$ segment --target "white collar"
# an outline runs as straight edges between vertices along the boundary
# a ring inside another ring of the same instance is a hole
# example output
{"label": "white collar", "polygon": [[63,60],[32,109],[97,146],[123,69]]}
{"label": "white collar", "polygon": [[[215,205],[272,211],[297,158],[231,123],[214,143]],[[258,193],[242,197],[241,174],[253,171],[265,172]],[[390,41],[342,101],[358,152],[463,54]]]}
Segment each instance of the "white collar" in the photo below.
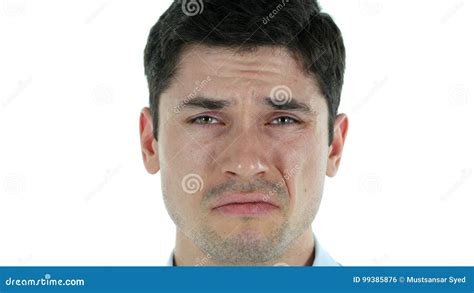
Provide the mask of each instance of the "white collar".
{"label": "white collar", "polygon": [[[313,236],[315,241],[315,257],[312,266],[342,266],[334,260],[319,243],[316,237],[313,232]],[[174,266],[174,250],[173,250],[167,262],[166,266]]]}

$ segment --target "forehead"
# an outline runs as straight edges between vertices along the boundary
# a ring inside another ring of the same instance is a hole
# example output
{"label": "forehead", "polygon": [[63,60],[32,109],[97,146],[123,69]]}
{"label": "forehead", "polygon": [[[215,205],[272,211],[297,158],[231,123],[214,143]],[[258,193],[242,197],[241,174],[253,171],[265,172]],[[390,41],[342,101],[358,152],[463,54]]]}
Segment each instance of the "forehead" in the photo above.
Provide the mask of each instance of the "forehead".
{"label": "forehead", "polygon": [[241,49],[235,48],[199,46],[191,46],[184,50],[181,56],[180,68],[184,74],[187,68],[191,68],[198,69],[199,66],[204,65],[215,73],[226,73],[233,70],[260,70],[263,72],[274,72],[279,71],[285,68],[293,73],[299,71],[297,67],[296,60],[287,49],[279,47],[259,47],[251,49]]}
{"label": "forehead", "polygon": [[[198,88],[200,92],[221,98],[242,97],[261,97],[268,96],[272,88],[279,86],[284,86],[290,89],[293,95],[305,100],[314,102],[314,96],[322,97],[315,78],[306,73],[302,65],[287,48],[272,46],[241,50],[233,48],[214,47],[199,45],[193,45],[186,48],[182,53],[176,69],[175,78],[171,85],[170,90],[176,98],[183,98],[194,92]],[[205,81],[205,87],[198,86]]]}
{"label": "forehead", "polygon": [[304,77],[311,78],[304,73],[303,67],[288,49],[280,47],[259,47],[252,49],[243,49],[220,47],[213,47],[198,45],[194,45],[185,49],[181,56],[179,64],[177,67],[177,75],[184,77],[191,77],[198,74],[214,74],[223,77],[233,77],[234,73],[240,76],[267,79],[272,78],[276,79],[280,78],[282,81],[291,82],[299,78]]}

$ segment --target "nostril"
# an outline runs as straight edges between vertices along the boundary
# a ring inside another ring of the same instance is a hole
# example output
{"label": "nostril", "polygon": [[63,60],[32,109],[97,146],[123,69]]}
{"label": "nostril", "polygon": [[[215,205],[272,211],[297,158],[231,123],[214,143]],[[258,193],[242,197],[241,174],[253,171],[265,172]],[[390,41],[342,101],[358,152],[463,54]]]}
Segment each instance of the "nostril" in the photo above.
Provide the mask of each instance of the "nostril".
{"label": "nostril", "polygon": [[227,171],[224,173],[231,175],[231,176],[235,176],[238,174],[236,173],[231,171]]}

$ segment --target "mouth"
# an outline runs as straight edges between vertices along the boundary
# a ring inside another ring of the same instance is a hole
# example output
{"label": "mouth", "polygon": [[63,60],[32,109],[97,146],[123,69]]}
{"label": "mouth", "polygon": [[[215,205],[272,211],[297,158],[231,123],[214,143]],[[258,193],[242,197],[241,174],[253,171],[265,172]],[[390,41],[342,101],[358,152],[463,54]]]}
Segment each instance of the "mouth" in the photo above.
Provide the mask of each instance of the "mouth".
{"label": "mouth", "polygon": [[212,209],[213,211],[217,211],[227,215],[242,216],[253,216],[266,214],[270,212],[278,210],[279,206],[267,195],[262,193],[236,193],[234,194],[230,194],[225,196],[220,200],[217,203]]}

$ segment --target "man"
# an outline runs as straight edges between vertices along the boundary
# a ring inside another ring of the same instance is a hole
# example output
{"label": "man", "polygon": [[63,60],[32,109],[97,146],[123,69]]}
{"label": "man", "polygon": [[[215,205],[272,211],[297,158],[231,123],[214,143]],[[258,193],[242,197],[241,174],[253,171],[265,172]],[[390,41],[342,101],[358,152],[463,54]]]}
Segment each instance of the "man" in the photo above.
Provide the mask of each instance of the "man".
{"label": "man", "polygon": [[348,128],[348,117],[337,113],[342,88],[345,63],[345,51],[340,32],[330,16],[321,12],[316,0],[250,1],[211,0],[207,1],[175,1],[151,29],[145,51],[145,68],[150,94],[150,108],[144,108],[140,115],[140,131],[141,147],[145,168],[151,175],[161,171],[163,197],[169,214],[176,225],[176,243],[169,265],[187,266],[204,265],[222,266],[233,265],[265,266],[272,265],[338,265],[318,243],[311,227],[321,202],[325,176],[336,176]]}

